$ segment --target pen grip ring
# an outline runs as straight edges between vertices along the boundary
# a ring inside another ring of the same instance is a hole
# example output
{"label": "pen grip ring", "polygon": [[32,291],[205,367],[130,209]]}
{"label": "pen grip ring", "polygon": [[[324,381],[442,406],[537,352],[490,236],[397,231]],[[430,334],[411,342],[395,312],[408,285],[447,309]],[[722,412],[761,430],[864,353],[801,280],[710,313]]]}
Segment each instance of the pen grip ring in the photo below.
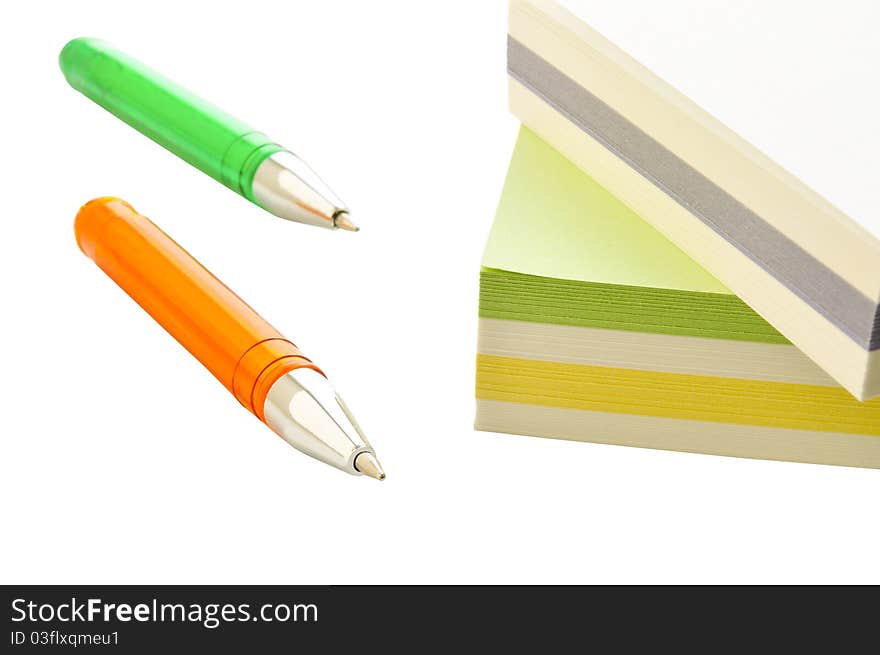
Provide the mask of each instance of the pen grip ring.
{"label": "pen grip ring", "polygon": [[308,367],[324,375],[309,359],[305,357],[293,343],[283,338],[270,338],[255,344],[244,353],[236,365],[233,375],[231,387],[235,396],[244,406],[261,420],[265,420],[263,414],[263,406],[270,387],[280,377],[286,373],[299,368]]}

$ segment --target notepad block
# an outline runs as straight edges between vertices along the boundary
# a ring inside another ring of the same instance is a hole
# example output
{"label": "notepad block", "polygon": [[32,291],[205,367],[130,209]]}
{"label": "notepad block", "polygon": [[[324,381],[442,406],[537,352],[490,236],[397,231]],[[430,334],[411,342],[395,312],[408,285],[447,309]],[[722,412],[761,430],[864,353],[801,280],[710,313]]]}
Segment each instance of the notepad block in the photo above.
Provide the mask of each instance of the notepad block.
{"label": "notepad block", "polygon": [[[877,130],[874,94],[860,93],[865,84],[853,71],[866,69],[865,58],[877,53],[875,37],[865,31],[823,34],[812,41],[800,29],[774,29],[777,20],[791,22],[775,2],[748,7],[758,33],[740,32],[743,21],[729,18],[735,3],[701,3],[691,0],[651,3],[623,1],[612,7],[584,0],[513,0],[510,4],[508,58],[510,108],[518,118],[687,253],[860,400],[880,394],[880,205],[875,191]],[[864,1],[838,9],[867,26],[876,25],[880,10]],[[640,52],[640,62],[616,45],[615,39]],[[692,47],[695,23],[708,35]],[[796,90],[805,82],[816,86],[800,94]],[[686,87],[691,98],[668,81]],[[793,56],[796,67],[779,59]],[[827,138],[831,131],[850,137]],[[775,35],[759,42],[758,34]]]}
{"label": "notepad block", "polygon": [[735,456],[880,468],[880,399],[860,402],[733,293],[604,188],[524,126],[520,132],[486,250],[480,277],[479,332],[476,385],[477,406],[476,427],[481,430]]}

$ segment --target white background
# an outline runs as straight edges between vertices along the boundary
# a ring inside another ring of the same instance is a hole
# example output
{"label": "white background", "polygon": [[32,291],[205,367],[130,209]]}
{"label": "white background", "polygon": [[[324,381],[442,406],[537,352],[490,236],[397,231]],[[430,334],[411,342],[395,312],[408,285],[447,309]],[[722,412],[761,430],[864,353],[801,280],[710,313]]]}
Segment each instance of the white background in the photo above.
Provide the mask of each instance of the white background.
{"label": "white background", "polygon": [[[16,3],[5,8],[0,33],[3,80],[3,252],[0,261],[3,288],[0,451],[0,583],[878,582],[878,471],[742,460],[478,433],[472,427],[478,265],[518,126],[506,109],[504,2],[217,2],[201,4],[154,2],[143,4],[112,2]],[[309,354],[340,388],[376,447],[389,476],[384,483],[346,475],[295,452],[245,411],[216,381],[77,249],[71,228],[78,207],[93,196],[119,195],[149,216]],[[67,40],[84,34],[108,39],[302,154],[348,202],[363,230],[357,235],[285,223],[261,211],[153,144],[68,87],[57,67],[57,54]]]}

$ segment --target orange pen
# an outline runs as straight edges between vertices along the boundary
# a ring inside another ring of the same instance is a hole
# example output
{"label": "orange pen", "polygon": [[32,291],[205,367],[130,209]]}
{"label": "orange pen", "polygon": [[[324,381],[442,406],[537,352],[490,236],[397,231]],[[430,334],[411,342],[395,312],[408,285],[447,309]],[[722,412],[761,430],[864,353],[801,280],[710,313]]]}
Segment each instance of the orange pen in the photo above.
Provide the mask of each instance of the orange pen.
{"label": "orange pen", "polygon": [[322,372],[289,341],[160,229],[121,199],[108,197],[90,201],[79,210],[75,222],[76,239],[81,250],[214,375],[252,413],[297,450],[354,475],[365,474],[380,480],[386,477],[373,450],[344,403]]}

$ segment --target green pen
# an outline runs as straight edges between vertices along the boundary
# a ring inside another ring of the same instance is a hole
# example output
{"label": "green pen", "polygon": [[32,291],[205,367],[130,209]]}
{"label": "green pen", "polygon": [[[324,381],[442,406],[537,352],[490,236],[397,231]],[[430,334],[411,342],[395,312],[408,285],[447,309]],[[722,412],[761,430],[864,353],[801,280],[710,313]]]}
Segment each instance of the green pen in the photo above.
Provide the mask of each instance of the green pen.
{"label": "green pen", "polygon": [[350,220],[347,208],[303,160],[262,134],[233,118],[103,41],[90,38],[78,38],[69,42],[60,53],[60,67],[70,85],[129,125],[179,157],[247,199],[275,215],[288,220],[335,229],[359,230]]}

